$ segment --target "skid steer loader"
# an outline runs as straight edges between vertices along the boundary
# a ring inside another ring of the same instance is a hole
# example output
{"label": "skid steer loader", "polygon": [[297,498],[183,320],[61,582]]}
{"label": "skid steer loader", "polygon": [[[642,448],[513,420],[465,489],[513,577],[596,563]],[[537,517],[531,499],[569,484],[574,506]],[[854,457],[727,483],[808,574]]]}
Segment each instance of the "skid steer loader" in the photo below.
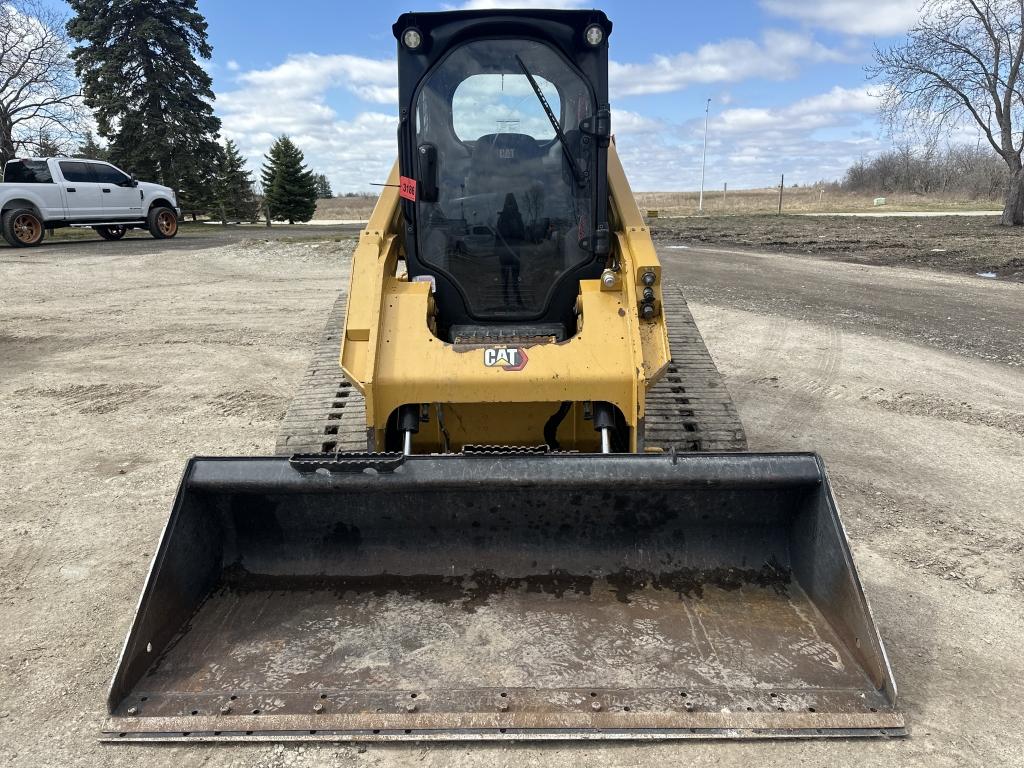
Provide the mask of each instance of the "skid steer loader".
{"label": "skid steer loader", "polygon": [[873,622],[821,460],[815,454],[748,454],[735,409],[678,290],[667,283],[616,154],[607,98],[609,20],[598,11],[491,11],[405,14],[396,23],[400,103],[399,160],[354,253],[347,305],[340,301],[303,388],[284,421],[277,457],[192,459],[187,466],[111,687],[105,737],[111,740],[385,740],[748,737],[901,735],[905,726],[883,645]]}

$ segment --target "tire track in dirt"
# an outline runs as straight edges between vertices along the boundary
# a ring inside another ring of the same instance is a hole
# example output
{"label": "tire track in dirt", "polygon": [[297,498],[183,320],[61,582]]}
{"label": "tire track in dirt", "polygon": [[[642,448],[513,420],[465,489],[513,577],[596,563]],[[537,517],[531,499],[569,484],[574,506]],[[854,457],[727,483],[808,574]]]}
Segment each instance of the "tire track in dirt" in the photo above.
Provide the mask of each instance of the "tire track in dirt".
{"label": "tire track in dirt", "polygon": [[796,379],[792,393],[773,412],[768,421],[771,427],[776,431],[789,430],[791,434],[795,431],[804,431],[824,409],[823,399],[834,397],[833,387],[838,379],[843,355],[842,335],[836,323],[831,321],[827,327],[826,347],[823,354],[819,356],[808,379]]}
{"label": "tire track in dirt", "polygon": [[56,402],[62,409],[75,410],[84,414],[108,414],[147,397],[158,388],[157,385],[124,383],[120,384],[73,384],[55,388],[25,388],[17,390],[14,394],[21,397],[45,398]]}
{"label": "tire track in dirt", "polygon": [[748,394],[758,385],[765,375],[777,372],[778,366],[774,364],[781,356],[781,351],[789,335],[790,321],[786,318],[771,315],[768,319],[767,325],[762,334],[757,346],[757,351],[753,357],[744,367],[742,373],[731,387],[735,395],[740,396]]}

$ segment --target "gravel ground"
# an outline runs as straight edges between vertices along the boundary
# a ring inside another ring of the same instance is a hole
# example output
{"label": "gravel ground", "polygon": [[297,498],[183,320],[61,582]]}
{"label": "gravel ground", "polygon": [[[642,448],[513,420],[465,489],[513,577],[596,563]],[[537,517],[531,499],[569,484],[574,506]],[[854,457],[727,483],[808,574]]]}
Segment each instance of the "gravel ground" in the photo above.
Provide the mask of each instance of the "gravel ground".
{"label": "gravel ground", "polygon": [[1024,377],[1021,370],[1024,287],[1014,282],[738,251],[661,248],[667,275],[687,285],[695,315],[733,392],[755,450],[820,450],[829,466],[868,595],[891,656],[912,736],[892,741],[634,744],[281,746],[104,746],[97,742],[107,686],[186,457],[191,455],[271,453],[277,424],[298,382],[345,271],[350,235],[330,232],[325,241],[305,240],[295,233],[269,243],[256,232],[213,235],[192,247],[187,236],[167,247],[140,237],[117,243],[60,243],[23,253],[0,247],[0,520],[0,765],[221,766],[705,765],[976,766],[1021,764],[1020,700],[1024,697],[1024,522],[1020,514],[1024,490]]}

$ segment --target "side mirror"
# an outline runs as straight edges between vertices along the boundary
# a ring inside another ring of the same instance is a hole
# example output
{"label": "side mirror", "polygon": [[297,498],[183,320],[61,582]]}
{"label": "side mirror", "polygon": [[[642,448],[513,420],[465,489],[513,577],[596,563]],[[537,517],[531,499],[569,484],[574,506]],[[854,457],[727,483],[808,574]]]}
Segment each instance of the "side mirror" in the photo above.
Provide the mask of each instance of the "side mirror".
{"label": "side mirror", "polygon": [[133,188],[138,187],[138,181],[134,175],[133,173],[130,178],[130,183]]}

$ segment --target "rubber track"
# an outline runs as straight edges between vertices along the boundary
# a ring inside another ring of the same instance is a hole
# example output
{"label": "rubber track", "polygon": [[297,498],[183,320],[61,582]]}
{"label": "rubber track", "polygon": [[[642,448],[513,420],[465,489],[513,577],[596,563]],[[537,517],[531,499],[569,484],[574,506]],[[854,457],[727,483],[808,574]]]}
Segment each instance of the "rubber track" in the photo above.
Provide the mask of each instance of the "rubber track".
{"label": "rubber track", "polygon": [[345,318],[347,293],[342,292],[338,297],[330,312],[317,349],[307,368],[296,395],[291,403],[279,428],[275,451],[279,455],[291,455],[299,453],[346,452],[362,452],[368,450],[364,397],[344,376],[339,365],[341,335]]}
{"label": "rubber track", "polygon": [[672,450],[714,452],[747,450],[745,433],[729,391],[709,352],[693,318],[680,287],[672,282],[663,286],[663,312],[666,318],[672,359],[666,373],[647,394],[645,421],[645,446]]}
{"label": "rubber track", "polygon": [[[686,451],[738,451],[746,449],[745,433],[730,395],[714,363],[678,286],[666,283],[663,294],[663,310],[667,319],[672,360],[666,373],[648,394],[645,421],[645,446]],[[339,367],[340,341],[348,295],[342,292],[331,310],[318,347],[280,427],[276,443],[276,453],[281,456],[301,453],[360,452],[368,450],[364,397],[346,380]]]}

